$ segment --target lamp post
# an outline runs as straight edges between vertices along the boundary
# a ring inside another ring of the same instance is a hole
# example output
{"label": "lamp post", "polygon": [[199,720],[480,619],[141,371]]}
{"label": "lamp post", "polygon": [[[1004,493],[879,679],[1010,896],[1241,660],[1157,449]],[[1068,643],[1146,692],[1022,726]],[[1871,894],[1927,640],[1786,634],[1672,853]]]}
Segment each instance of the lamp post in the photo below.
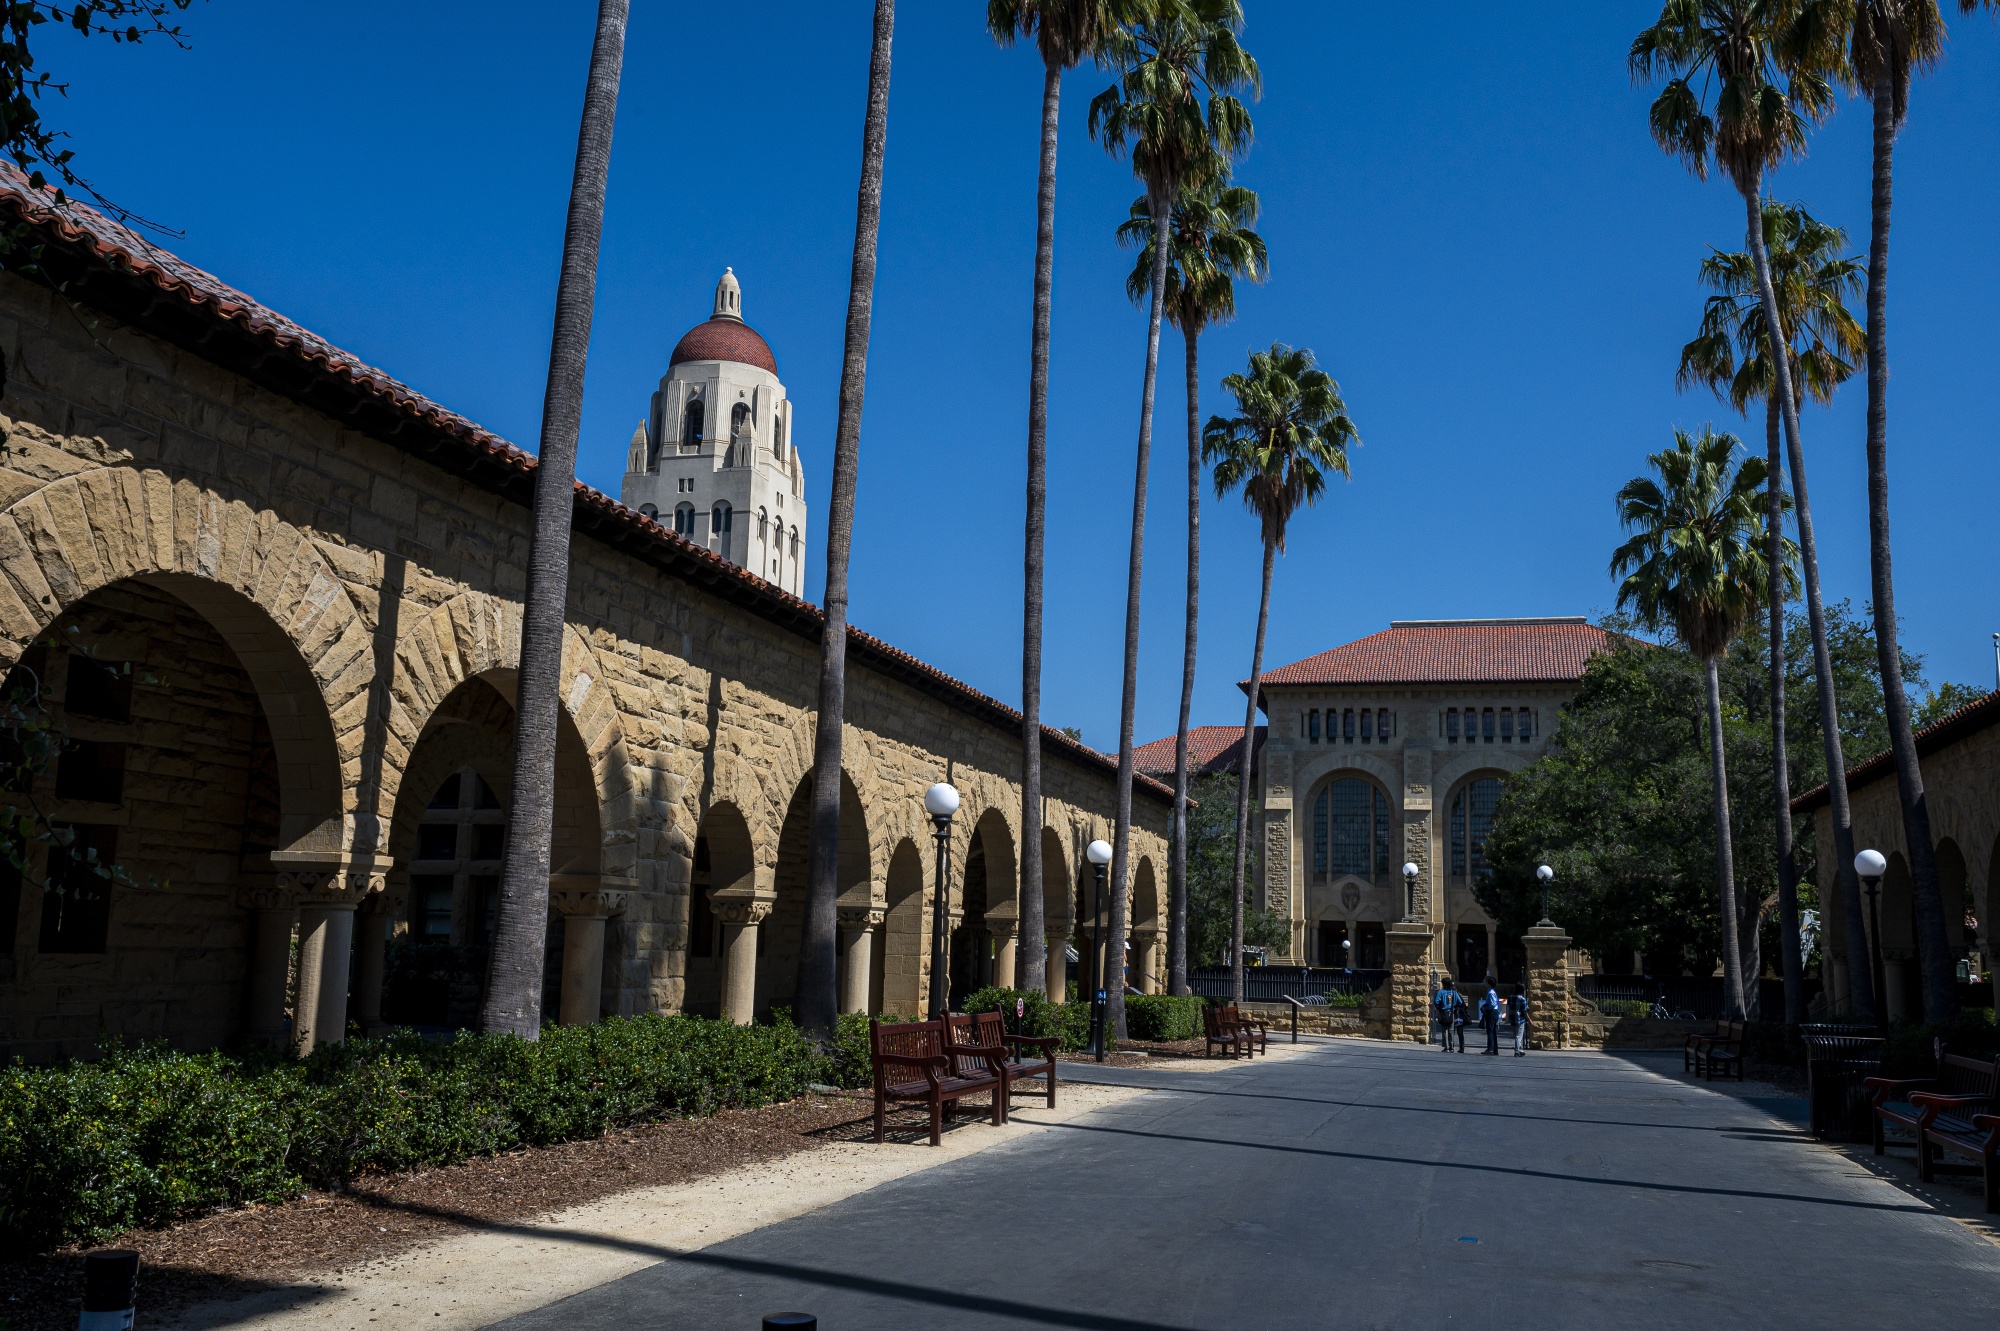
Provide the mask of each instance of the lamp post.
{"label": "lamp post", "polygon": [[1536,868],[1535,875],[1541,885],[1542,899],[1541,917],[1537,927],[1553,927],[1553,922],[1550,916],[1549,899],[1550,886],[1554,877],[1554,872],[1550,865],[1544,864]]}
{"label": "lamp post", "polygon": [[1093,917],[1092,968],[1093,991],[1091,1021],[1092,1045],[1097,1061],[1101,1063],[1105,1060],[1105,1024],[1107,995],[1105,984],[1105,958],[1103,954],[1102,925],[1107,868],[1113,857],[1113,846],[1100,839],[1091,841],[1085,855],[1094,870],[1096,889]]}
{"label": "lamp post", "polygon": [[1406,920],[1416,921],[1415,886],[1421,869],[1413,862],[1405,862],[1401,871],[1406,884]]}
{"label": "lamp post", "polygon": [[1881,879],[1887,868],[1886,858],[1871,847],[1857,853],[1854,862],[1856,873],[1864,883],[1869,905],[1871,954],[1870,961],[1876,1010],[1875,1015],[1878,1032],[1886,1038],[1888,1031],[1887,1004],[1883,978],[1884,966],[1879,927],[1878,891]]}
{"label": "lamp post", "polygon": [[959,794],[949,782],[939,782],[929,787],[924,796],[924,805],[933,822],[936,847],[936,861],[928,1016],[934,1020],[942,1018],[948,1008],[949,988],[949,967],[947,923],[949,850],[952,819],[960,804]]}

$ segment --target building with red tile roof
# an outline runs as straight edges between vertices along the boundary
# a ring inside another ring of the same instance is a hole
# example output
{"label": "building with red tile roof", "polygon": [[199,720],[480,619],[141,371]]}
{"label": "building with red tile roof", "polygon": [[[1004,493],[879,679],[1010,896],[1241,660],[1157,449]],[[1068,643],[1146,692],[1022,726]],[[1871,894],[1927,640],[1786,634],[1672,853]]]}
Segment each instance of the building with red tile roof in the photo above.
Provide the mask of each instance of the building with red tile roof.
{"label": "building with red tile roof", "polygon": [[[1189,768],[1191,777],[1241,772],[1242,730],[1241,726],[1209,725],[1190,728],[1189,734]],[[1171,784],[1175,771],[1177,735],[1169,735],[1139,747],[1133,752],[1136,771]],[[1258,726],[1255,731],[1254,750],[1261,752],[1267,727]]]}

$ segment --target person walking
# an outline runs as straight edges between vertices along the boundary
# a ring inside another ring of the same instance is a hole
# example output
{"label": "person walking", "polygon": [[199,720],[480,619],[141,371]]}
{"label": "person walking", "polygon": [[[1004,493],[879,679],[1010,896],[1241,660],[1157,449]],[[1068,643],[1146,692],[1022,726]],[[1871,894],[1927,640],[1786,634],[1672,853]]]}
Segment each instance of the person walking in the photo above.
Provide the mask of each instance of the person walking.
{"label": "person walking", "polygon": [[1441,1051],[1450,1053],[1453,1031],[1457,1032],[1459,1052],[1464,1052],[1463,1016],[1465,1001],[1451,977],[1445,976],[1432,1001],[1437,1009]]}
{"label": "person walking", "polygon": [[1527,1048],[1528,1018],[1528,1003],[1523,986],[1516,984],[1511,1000],[1511,1006],[1514,1025],[1514,1053],[1516,1057],[1525,1056]]}
{"label": "person walking", "polygon": [[1501,1011],[1501,1000],[1493,977],[1489,974],[1486,981],[1486,991],[1480,1002],[1479,1013],[1486,1035],[1486,1048],[1482,1053],[1492,1056],[1498,1056],[1498,1033]]}

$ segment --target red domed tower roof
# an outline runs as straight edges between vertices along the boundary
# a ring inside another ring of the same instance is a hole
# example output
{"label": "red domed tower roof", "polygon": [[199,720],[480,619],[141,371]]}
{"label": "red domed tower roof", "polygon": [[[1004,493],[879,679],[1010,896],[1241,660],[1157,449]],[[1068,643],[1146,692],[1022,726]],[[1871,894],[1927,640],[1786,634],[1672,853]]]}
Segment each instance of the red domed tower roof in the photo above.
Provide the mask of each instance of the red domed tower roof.
{"label": "red domed tower roof", "polygon": [[774,356],[764,339],[739,319],[718,317],[697,325],[682,337],[671,354],[669,368],[684,362],[703,361],[729,361],[756,366],[774,375],[778,374]]}

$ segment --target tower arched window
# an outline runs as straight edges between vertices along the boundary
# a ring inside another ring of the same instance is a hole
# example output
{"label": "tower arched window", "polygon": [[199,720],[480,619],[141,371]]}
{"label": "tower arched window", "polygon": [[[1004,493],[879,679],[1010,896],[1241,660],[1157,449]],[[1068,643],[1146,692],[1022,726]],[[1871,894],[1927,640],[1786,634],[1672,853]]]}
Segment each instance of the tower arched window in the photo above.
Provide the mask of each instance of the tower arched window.
{"label": "tower arched window", "polygon": [[705,418],[703,404],[697,399],[688,403],[685,409],[680,444],[684,448],[699,448],[703,441]]}
{"label": "tower arched window", "polygon": [[773,456],[776,460],[783,461],[785,457],[785,425],[783,415],[774,411],[773,416],[772,447]]}
{"label": "tower arched window", "polygon": [[763,542],[769,539],[769,526],[768,511],[760,506],[758,513],[758,539]]}
{"label": "tower arched window", "polygon": [[1450,809],[1450,827],[1452,872],[1455,877],[1474,880],[1484,874],[1488,868],[1485,853],[1501,791],[1501,780],[1494,776],[1471,781],[1454,796]]}
{"label": "tower arched window", "polygon": [[713,507],[711,513],[711,534],[726,549],[728,538],[731,534],[733,523],[733,510],[727,502],[718,501]]}
{"label": "tower arched window", "polygon": [[799,529],[796,525],[791,528],[790,535],[790,556],[794,561],[798,560],[800,539]]}
{"label": "tower arched window", "polygon": [[1384,791],[1362,778],[1342,778],[1323,787],[1312,804],[1313,872],[1315,882],[1326,882],[1332,877],[1349,874],[1370,878],[1389,872],[1389,802]]}
{"label": "tower arched window", "polygon": [[739,402],[732,408],[731,427],[732,437],[739,436],[745,432],[750,416],[750,409],[745,403]]}
{"label": "tower arched window", "polygon": [[1482,733],[1484,741],[1490,743],[1494,741],[1496,736],[1496,719],[1495,708],[1487,707],[1482,710]]}
{"label": "tower arched window", "polygon": [[641,505],[639,510],[642,515],[649,519],[657,521],[659,514],[658,506],[648,503]]}
{"label": "tower arched window", "polygon": [[692,539],[694,534],[695,516],[696,511],[692,503],[682,502],[675,508],[673,530],[680,535]]}

